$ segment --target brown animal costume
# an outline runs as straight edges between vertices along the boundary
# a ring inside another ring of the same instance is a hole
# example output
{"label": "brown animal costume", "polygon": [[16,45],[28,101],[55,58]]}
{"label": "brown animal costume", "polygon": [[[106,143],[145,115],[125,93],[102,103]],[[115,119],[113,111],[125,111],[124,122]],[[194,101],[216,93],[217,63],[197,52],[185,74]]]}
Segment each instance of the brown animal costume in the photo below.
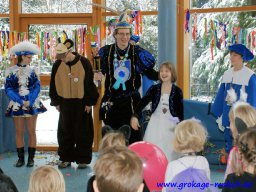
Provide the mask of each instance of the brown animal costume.
{"label": "brown animal costume", "polygon": [[[81,165],[88,164],[91,162],[92,154],[93,130],[92,112],[86,110],[96,104],[99,95],[93,81],[93,72],[89,60],[77,53],[71,52],[70,48],[73,46],[73,42],[68,39],[63,43],[58,44],[56,51],[58,60],[54,64],[52,70],[50,88],[51,105],[56,107],[60,113],[58,127],[58,140],[59,146],[58,153],[62,162],[59,166],[59,168],[64,168],[70,165],[71,162],[75,162]],[[78,168],[86,168],[82,166]]]}

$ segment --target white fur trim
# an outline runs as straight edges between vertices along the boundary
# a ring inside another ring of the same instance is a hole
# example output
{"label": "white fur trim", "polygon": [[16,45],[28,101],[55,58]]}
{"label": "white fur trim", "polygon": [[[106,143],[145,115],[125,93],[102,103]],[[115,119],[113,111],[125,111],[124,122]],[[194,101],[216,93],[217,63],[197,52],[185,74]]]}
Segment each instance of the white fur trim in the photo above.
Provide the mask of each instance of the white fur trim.
{"label": "white fur trim", "polygon": [[222,83],[231,83],[233,77],[233,84],[242,85],[248,86],[249,82],[249,81],[251,77],[254,73],[253,71],[248,68],[249,67],[244,66],[241,70],[237,71],[234,71],[233,68],[231,68],[226,71],[225,72],[223,76]]}
{"label": "white fur trim", "polygon": [[40,50],[38,46],[28,41],[24,41],[22,42],[21,42],[12,47],[10,51],[11,54],[15,54],[19,52],[27,51],[31,52],[35,54],[39,54],[40,52]]}

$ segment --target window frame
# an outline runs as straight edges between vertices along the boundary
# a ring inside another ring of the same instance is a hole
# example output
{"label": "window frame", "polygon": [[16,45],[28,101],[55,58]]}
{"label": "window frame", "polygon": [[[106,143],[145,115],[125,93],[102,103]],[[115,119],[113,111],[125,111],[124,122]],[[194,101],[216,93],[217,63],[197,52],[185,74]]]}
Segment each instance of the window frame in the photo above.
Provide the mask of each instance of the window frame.
{"label": "window frame", "polygon": [[190,33],[185,33],[184,30],[184,14],[188,8],[190,12],[190,14],[197,13],[205,13],[226,12],[242,12],[255,11],[256,9],[256,5],[249,6],[235,7],[218,8],[196,9],[190,9],[190,1],[192,0],[180,0],[182,1],[177,0],[177,10],[178,8],[177,17],[177,50],[177,63],[178,78],[177,82],[181,87],[183,91],[184,98],[189,99],[190,97],[190,53],[189,49],[190,45]]}

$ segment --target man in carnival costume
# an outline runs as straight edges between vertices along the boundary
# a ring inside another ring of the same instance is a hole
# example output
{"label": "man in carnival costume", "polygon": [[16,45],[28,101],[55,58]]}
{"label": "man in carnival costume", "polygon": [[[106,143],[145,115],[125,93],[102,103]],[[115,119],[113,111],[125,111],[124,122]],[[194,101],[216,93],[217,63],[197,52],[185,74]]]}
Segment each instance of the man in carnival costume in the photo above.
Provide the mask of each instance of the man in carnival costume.
{"label": "man in carnival costume", "polygon": [[99,95],[98,94],[97,89],[93,81],[93,72],[89,60],[77,53],[71,51],[71,48],[74,44],[72,40],[68,39],[63,43],[59,43],[56,48],[56,55],[57,59],[53,66],[51,76],[50,91],[51,105],[56,107],[60,113],[59,117],[58,132],[58,140],[59,146],[58,153],[62,162],[59,164],[59,168],[65,168],[71,165],[74,161],[78,164],[78,168],[85,168],[91,162],[92,156],[93,131],[92,106],[96,104]]}
{"label": "man in carnival costume", "polygon": [[254,57],[253,53],[242,44],[236,44],[229,46],[230,56],[230,60],[233,67],[224,72],[223,78],[214,102],[211,109],[212,113],[219,118],[217,122],[219,121],[219,127],[224,131],[224,135],[226,144],[226,151],[228,154],[232,146],[232,141],[233,141],[230,130],[230,124],[228,115],[231,108],[235,102],[240,101],[248,102],[252,106],[256,107],[256,76],[254,72],[243,64],[244,62],[252,60]]}
{"label": "man in carnival costume", "polygon": [[[141,98],[139,91],[141,84],[141,76],[144,75],[153,80],[158,80],[158,72],[154,71],[155,60],[152,54],[138,45],[134,45],[129,42],[131,40],[138,41],[135,39],[131,38],[132,34],[132,30],[130,24],[128,24],[126,20],[127,15],[125,11],[120,17],[113,34],[115,40],[114,44],[104,46],[99,51],[101,66],[101,71],[105,78],[105,92],[101,102],[100,115],[100,119],[104,121],[104,124],[111,127],[116,130],[123,126],[128,126],[135,107]],[[131,129],[130,143],[138,141],[142,139],[139,131]]]}

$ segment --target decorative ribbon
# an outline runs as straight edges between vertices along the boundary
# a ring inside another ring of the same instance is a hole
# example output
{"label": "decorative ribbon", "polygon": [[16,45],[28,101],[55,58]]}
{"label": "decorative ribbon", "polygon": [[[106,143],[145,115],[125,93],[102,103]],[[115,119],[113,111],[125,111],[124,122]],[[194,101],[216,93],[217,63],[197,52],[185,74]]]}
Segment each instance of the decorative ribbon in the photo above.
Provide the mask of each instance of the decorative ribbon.
{"label": "decorative ribbon", "polygon": [[184,25],[185,33],[188,32],[189,32],[189,27],[190,13],[189,9],[187,9],[185,13],[185,21]]}
{"label": "decorative ribbon", "polygon": [[113,84],[113,88],[117,90],[120,86],[121,85],[122,85],[122,89],[125,91],[126,90],[126,86],[124,82],[124,80],[121,76],[119,77],[118,77],[114,85]]}
{"label": "decorative ribbon", "polygon": [[206,46],[207,42],[207,18],[204,18],[204,46]]}
{"label": "decorative ribbon", "polygon": [[195,42],[197,35],[197,15],[195,12],[194,17],[194,22],[193,20],[194,24],[192,30],[192,38]]}

